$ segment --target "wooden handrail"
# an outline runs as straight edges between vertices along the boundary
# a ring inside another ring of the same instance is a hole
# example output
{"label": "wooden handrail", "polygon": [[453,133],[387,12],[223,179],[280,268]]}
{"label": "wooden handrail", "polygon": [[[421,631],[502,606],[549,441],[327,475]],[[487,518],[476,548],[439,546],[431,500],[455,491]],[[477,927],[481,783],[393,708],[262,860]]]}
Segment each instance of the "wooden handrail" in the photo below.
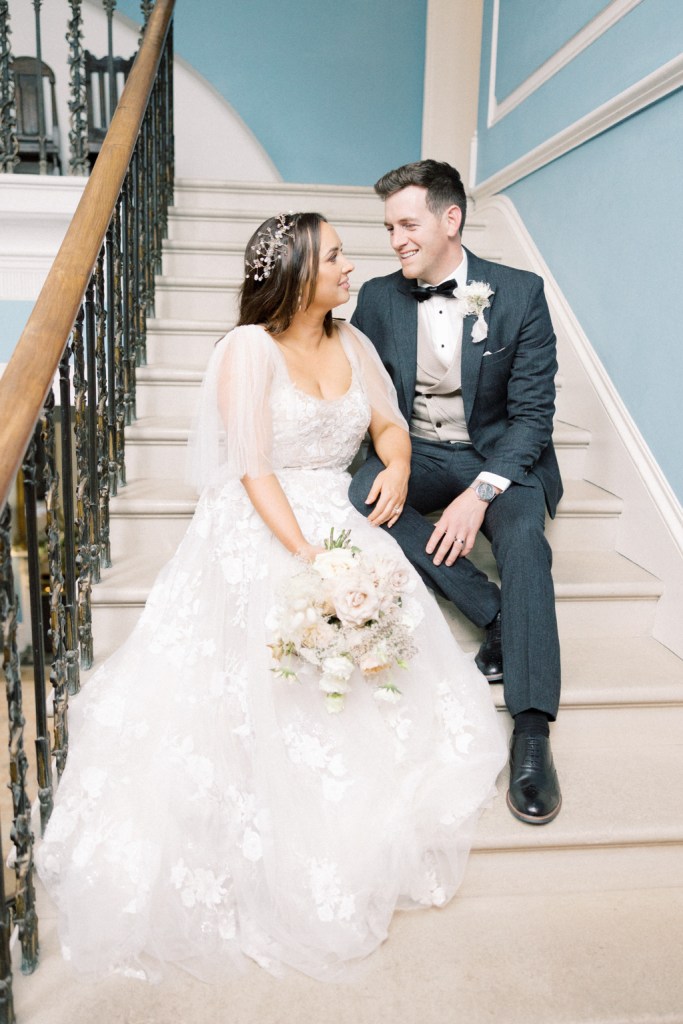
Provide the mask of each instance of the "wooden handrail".
{"label": "wooden handrail", "polygon": [[100,153],[67,232],[20,339],[0,382],[0,510],[4,506],[67,343],[125,178],[162,56],[167,33],[176,0],[156,0],[140,49],[113,117]]}

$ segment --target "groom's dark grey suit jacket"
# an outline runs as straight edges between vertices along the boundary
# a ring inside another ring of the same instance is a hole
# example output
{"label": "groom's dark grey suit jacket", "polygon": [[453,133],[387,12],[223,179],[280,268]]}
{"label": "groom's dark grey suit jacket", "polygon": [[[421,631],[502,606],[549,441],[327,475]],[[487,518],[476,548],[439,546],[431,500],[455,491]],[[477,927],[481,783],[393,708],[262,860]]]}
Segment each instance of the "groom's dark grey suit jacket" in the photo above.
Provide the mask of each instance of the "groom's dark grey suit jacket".
{"label": "groom's dark grey suit jacket", "polygon": [[[522,485],[529,484],[528,473],[537,477],[542,484],[549,512],[553,517],[562,492],[560,473],[551,438],[555,405],[556,342],[540,276],[483,260],[468,251],[468,283],[476,281],[488,283],[494,292],[484,316],[489,325],[486,340],[476,343],[470,339],[476,316],[466,316],[463,327],[461,385],[468,430],[474,448],[486,461],[482,468]],[[417,303],[410,293],[411,283],[399,272],[369,281],[361,287],[351,323],[368,336],[374,344],[395,385],[402,414],[410,422],[415,391],[417,351]]]}

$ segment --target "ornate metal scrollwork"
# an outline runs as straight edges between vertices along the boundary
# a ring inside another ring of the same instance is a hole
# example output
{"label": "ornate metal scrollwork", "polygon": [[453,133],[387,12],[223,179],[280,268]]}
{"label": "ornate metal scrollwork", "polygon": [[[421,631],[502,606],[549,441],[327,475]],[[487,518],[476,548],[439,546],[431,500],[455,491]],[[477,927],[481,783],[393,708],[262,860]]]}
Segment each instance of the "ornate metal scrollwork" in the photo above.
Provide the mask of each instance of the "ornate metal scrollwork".
{"label": "ornate metal scrollwork", "polygon": [[72,448],[73,433],[72,426],[71,403],[70,362],[71,351],[68,344],[59,365],[60,401],[62,489],[64,516],[64,573],[65,653],[68,694],[75,694],[80,688],[76,593],[75,547],[76,539],[75,500]]}
{"label": "ornate metal scrollwork", "polygon": [[54,414],[54,396],[51,389],[46,398],[41,428],[41,435],[45,457],[43,472],[45,487],[47,554],[49,582],[50,623],[48,632],[52,649],[50,680],[52,686],[54,749],[58,777],[61,777],[68,753],[68,727],[67,716],[68,694],[65,593],[65,581],[62,565],[62,532],[60,520],[59,475],[56,466],[56,456]]}
{"label": "ornate metal scrollwork", "polygon": [[66,38],[69,45],[70,97],[68,105],[70,113],[70,129],[69,133],[70,151],[69,165],[71,175],[88,176],[89,168],[87,146],[87,113],[86,84],[84,72],[84,50],[82,44],[82,0],[69,0],[71,11]]}
{"label": "ornate metal scrollwork", "polygon": [[114,211],[111,230],[112,252],[114,343],[114,377],[113,386],[116,427],[116,447],[115,454],[118,482],[125,486],[126,481],[125,458],[125,428],[126,416],[125,393],[125,379],[126,357],[124,339],[123,306],[123,279],[122,228],[121,215],[122,201],[120,196]]}
{"label": "ornate metal scrollwork", "polygon": [[[8,711],[10,772],[10,784],[13,800],[13,817],[25,812],[25,808],[30,807],[25,788],[27,761],[23,744],[24,719],[22,709],[22,696],[20,666],[16,640],[18,610],[11,559],[11,511],[8,503],[0,513],[0,634],[2,639],[3,665]],[[13,1006],[11,982],[11,961],[9,943],[13,916],[8,905],[5,890],[3,869],[0,873],[0,1018],[12,1024],[15,1020]],[[16,905],[13,899],[12,905],[16,913]],[[0,864],[4,865],[4,859],[0,859]],[[24,895],[23,906],[27,902]]]}
{"label": "ornate metal scrollwork", "polygon": [[95,267],[95,310],[96,330],[95,353],[96,375],[96,412],[95,435],[89,439],[95,446],[96,468],[92,482],[93,494],[98,494],[98,529],[95,535],[99,565],[104,568],[111,566],[109,527],[109,500],[110,496],[109,449],[107,414],[108,399],[106,338],[107,332],[107,317],[105,271],[105,247],[103,246],[98,256]]}
{"label": "ornate metal scrollwork", "polygon": [[93,662],[93,646],[91,609],[92,567],[91,561],[93,517],[89,470],[88,419],[85,342],[84,337],[84,307],[80,308],[72,331],[71,348],[73,355],[74,424],[74,440],[76,459],[76,501],[74,530],[76,539],[75,565],[77,574],[77,625],[82,668],[89,669]]}
{"label": "ornate metal scrollwork", "polygon": [[0,0],[0,172],[13,173],[15,166],[19,162],[14,87],[14,82],[11,72],[11,57],[9,13],[8,0]]}
{"label": "ornate metal scrollwork", "polygon": [[[38,792],[42,828],[46,824],[51,812],[51,767],[46,718],[43,713],[45,702],[44,638],[41,593],[39,550],[37,530],[37,491],[36,460],[40,430],[36,429],[26,452],[22,466],[25,509],[33,657],[34,690],[36,697],[36,744]],[[23,745],[23,717],[20,703],[15,710],[15,726],[21,721],[22,730],[15,729],[15,737],[21,744],[15,755],[10,741],[10,771],[14,813],[14,821],[10,835],[15,847],[15,865],[16,883],[15,912],[22,948],[22,971],[31,974],[38,962],[38,939],[33,876],[33,834],[31,828],[31,805],[26,787],[28,763]]]}

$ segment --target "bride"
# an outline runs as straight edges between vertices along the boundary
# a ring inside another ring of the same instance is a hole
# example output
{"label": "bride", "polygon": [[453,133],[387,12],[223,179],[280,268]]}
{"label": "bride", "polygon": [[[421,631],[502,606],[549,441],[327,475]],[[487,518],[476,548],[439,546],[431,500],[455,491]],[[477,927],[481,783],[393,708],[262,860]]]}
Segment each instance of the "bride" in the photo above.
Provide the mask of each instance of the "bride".
{"label": "bride", "polygon": [[[461,881],[478,816],[506,759],[506,746],[486,682],[455,642],[434,601],[390,535],[406,496],[410,460],[407,427],[398,410],[391,382],[368,340],[329,312],[348,300],[350,264],[335,230],[320,214],[300,213],[271,218],[258,229],[247,246],[238,326],[217,344],[206,372],[191,461],[201,494],[194,518],[175,555],[159,575],[137,627],[124,645],[99,669],[71,705],[69,758],[37,861],[40,875],[58,908],[63,955],[84,973],[157,977],[161,963],[173,962],[205,978],[224,976],[227,964],[251,959],[277,975],[286,965],[321,980],[338,979],[385,940],[394,910],[444,905]],[[319,557],[330,531],[347,531],[364,556],[394,560],[411,590],[413,658],[393,672],[396,690],[377,688],[354,666],[341,712],[330,714],[315,666],[295,682],[273,671],[273,611],[287,601],[291,580]],[[375,507],[367,520],[348,503],[349,466],[368,429],[385,468],[368,498]]]}

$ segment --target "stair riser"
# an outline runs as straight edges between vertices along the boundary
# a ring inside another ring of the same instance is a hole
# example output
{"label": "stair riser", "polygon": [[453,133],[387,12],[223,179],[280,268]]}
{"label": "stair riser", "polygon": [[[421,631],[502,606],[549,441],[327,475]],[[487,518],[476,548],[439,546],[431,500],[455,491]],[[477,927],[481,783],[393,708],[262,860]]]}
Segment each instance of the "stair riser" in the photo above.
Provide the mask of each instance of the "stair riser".
{"label": "stair riser", "polygon": [[226,322],[225,327],[209,334],[205,334],[200,331],[158,331],[152,328],[147,332],[147,360],[149,365],[160,364],[190,369],[205,369],[207,365],[216,342],[233,326],[232,322]]}
{"label": "stair riser", "polygon": [[[168,237],[173,240],[184,241],[200,241],[236,243],[244,248],[259,224],[258,219],[248,221],[225,217],[213,217],[209,215],[174,216],[172,211],[169,217]],[[380,220],[376,224],[350,221],[346,222],[338,219],[334,226],[338,231],[345,248],[376,248],[380,250],[387,245],[387,232]]]}
{"label": "stair riser", "polygon": [[[654,619],[656,602],[645,600],[615,601],[578,601],[564,602],[560,600],[557,604],[558,626],[561,638],[589,638],[649,635]],[[132,630],[144,605],[99,605],[94,600],[92,610],[93,630],[96,646],[99,638],[107,650],[113,650],[125,640]],[[456,612],[447,610],[446,616],[453,634],[459,643],[466,644],[471,648],[479,643],[483,633]]]}
{"label": "stair riser", "polygon": [[613,550],[615,541],[619,516],[592,516],[588,513],[580,516],[564,515],[560,512],[554,520],[548,520],[546,527],[546,537],[554,550],[571,550],[576,551],[599,550]]}
{"label": "stair riser", "polygon": [[175,443],[169,442],[138,442],[127,440],[126,445],[126,470],[128,479],[141,479],[148,478],[153,480],[168,479],[181,481],[186,478],[187,446],[186,442]]}
{"label": "stair riser", "polygon": [[135,516],[111,514],[111,550],[112,562],[115,566],[118,561],[130,555],[131,551],[138,550],[147,552],[154,551],[158,556],[158,566],[163,565],[173,554],[186,532],[191,520],[191,513],[180,515],[150,516]]}
{"label": "stair riser", "polygon": [[200,387],[199,383],[178,384],[164,383],[139,382],[136,389],[136,409],[138,417],[175,415],[185,417],[193,417],[197,411]]}
{"label": "stair riser", "polygon": [[[238,313],[238,286],[232,284],[222,288],[202,288],[200,284],[195,287],[171,289],[162,286],[156,288],[155,301],[155,314],[157,318],[184,320],[234,322]],[[350,318],[355,307],[357,293],[360,283],[354,281],[349,301],[337,307],[337,313],[346,319]]]}
{"label": "stair riser", "polygon": [[[111,513],[112,558],[114,562],[136,548],[147,551],[159,550],[159,565],[174,551],[190,522],[191,512],[184,514],[171,513],[155,515],[144,515],[128,514],[123,509]],[[546,534],[554,550],[612,550],[617,518],[583,516],[579,519],[559,515],[556,520],[548,523]],[[477,545],[474,555],[476,559],[478,549]]]}
{"label": "stair riser", "polygon": [[206,187],[196,188],[176,185],[174,192],[174,208],[198,210],[207,209],[225,210],[231,213],[238,213],[263,220],[280,212],[318,211],[328,218],[375,217],[381,221],[383,214],[383,203],[372,190],[347,193],[303,188],[285,189],[275,186],[271,189],[246,190],[227,187]]}
{"label": "stair riser", "polygon": [[[166,251],[163,256],[163,273],[171,277],[190,278],[224,278],[233,279],[240,278],[243,272],[244,264],[243,250],[235,252],[216,252],[198,249],[194,251],[182,252]],[[368,279],[393,273],[398,267],[398,261],[386,246],[386,256],[358,256],[352,251],[347,251],[348,258],[354,266],[353,281],[357,284]]]}
{"label": "stair riser", "polygon": [[[140,479],[147,477],[154,479],[167,479],[184,480],[186,460],[186,443],[173,443],[154,441],[144,442],[134,441],[129,437],[126,442],[126,462],[128,479]],[[566,446],[561,446],[556,449],[561,473],[567,478],[581,478],[585,456],[585,448]]]}
{"label": "stair riser", "polygon": [[[561,638],[581,639],[626,636],[635,637],[649,635],[653,626],[657,600],[649,597],[622,599],[604,598],[600,600],[575,598],[564,601],[560,595],[556,602],[558,629]],[[462,641],[482,636],[452,605],[440,604],[457,640]]]}

